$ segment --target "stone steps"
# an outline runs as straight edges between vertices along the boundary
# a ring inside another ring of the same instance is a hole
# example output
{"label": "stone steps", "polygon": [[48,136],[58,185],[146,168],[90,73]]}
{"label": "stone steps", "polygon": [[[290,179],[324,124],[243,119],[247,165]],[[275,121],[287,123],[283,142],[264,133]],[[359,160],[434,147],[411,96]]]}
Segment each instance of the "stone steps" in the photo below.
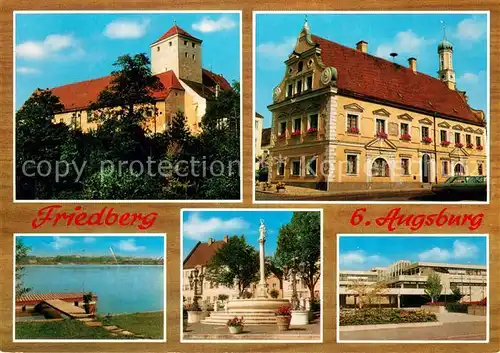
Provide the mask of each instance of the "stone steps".
{"label": "stone steps", "polygon": [[245,325],[261,325],[266,324],[271,325],[276,324],[276,320],[274,312],[215,312],[211,312],[210,316],[201,321],[202,324],[215,325],[225,325],[228,320],[237,317],[243,317]]}

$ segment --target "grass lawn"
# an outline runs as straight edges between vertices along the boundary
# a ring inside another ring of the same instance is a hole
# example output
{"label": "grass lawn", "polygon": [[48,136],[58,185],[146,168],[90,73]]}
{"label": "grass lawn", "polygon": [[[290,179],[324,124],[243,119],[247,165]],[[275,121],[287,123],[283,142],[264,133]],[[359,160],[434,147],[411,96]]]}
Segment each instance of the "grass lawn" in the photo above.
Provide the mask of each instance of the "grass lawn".
{"label": "grass lawn", "polygon": [[16,322],[15,327],[16,332],[15,335],[16,339],[111,339],[116,337],[110,336],[108,332],[102,327],[89,327],[85,325],[82,322],[74,320],[61,320],[63,321],[41,322]]}
{"label": "grass lawn", "polygon": [[164,335],[163,312],[149,312],[145,313],[141,313],[118,315],[110,317],[112,318],[100,317],[97,318],[105,325],[115,325],[122,329],[130,331],[138,335],[143,335],[147,338],[154,339],[162,339]]}
{"label": "grass lawn", "polygon": [[[40,322],[17,322],[15,325],[15,335],[16,339],[138,339],[137,337],[121,335],[117,336],[113,336],[106,330],[102,327],[88,327],[82,322],[75,320],[60,320],[62,321]],[[142,335],[146,338],[155,339],[163,339],[163,312],[153,312],[151,313],[137,313],[133,314],[117,315],[110,318],[99,316],[96,319],[106,325],[115,325],[122,329],[132,332],[137,335]]]}

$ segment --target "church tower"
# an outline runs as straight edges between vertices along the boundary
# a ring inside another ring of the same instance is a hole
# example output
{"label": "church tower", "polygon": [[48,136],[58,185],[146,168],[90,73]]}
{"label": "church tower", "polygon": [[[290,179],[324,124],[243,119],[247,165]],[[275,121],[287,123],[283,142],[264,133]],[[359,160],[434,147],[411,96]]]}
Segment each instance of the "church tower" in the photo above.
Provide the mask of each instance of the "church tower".
{"label": "church tower", "polygon": [[455,73],[453,69],[453,46],[450,42],[446,40],[445,28],[443,26],[443,40],[439,43],[438,47],[439,65],[438,78],[442,81],[447,85],[449,89],[455,90],[456,88]]}
{"label": "church tower", "polygon": [[172,70],[179,79],[202,83],[202,79],[201,48],[202,40],[196,38],[191,35],[175,24],[156,41],[150,45],[151,53],[151,66],[153,74],[158,74]]}

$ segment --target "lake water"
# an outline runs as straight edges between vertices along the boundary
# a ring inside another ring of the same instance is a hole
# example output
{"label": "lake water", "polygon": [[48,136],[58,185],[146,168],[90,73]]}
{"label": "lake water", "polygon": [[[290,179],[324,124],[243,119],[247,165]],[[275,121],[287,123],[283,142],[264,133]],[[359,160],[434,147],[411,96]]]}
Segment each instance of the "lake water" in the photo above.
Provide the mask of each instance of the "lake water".
{"label": "lake water", "polygon": [[71,292],[92,292],[98,296],[97,307],[97,312],[101,314],[129,313],[147,311],[162,311],[164,307],[164,283],[166,276],[162,265],[157,265],[50,265],[46,266],[26,266],[23,279],[24,286],[33,288],[30,293]]}

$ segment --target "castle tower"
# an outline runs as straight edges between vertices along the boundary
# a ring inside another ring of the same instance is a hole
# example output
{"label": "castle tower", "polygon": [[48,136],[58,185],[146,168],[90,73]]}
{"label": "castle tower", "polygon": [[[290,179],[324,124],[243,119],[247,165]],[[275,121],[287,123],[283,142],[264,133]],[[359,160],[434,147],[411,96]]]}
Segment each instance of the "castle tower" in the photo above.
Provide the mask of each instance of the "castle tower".
{"label": "castle tower", "polygon": [[443,40],[439,43],[438,47],[439,65],[438,78],[442,81],[447,85],[449,89],[455,90],[456,88],[455,73],[453,69],[453,46],[450,42],[446,40],[446,35],[444,25],[443,27]]}
{"label": "castle tower", "polygon": [[193,81],[198,83],[202,82],[201,46],[202,40],[196,38],[191,35],[175,24],[156,41],[150,45],[151,53],[151,65],[153,74],[157,74],[172,70],[179,79]]}

